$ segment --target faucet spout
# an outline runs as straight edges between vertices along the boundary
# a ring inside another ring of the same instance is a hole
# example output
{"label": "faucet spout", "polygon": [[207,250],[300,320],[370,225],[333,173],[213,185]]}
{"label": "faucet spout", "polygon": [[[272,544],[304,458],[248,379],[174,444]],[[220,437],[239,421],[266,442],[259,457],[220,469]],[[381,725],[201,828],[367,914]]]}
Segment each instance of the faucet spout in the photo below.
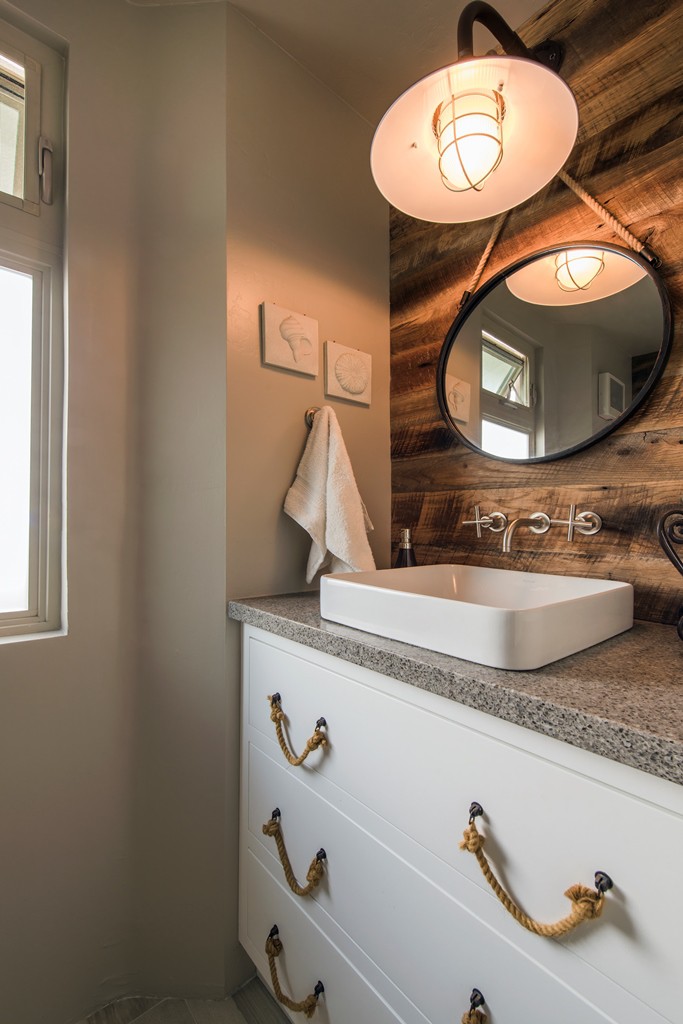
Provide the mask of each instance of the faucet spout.
{"label": "faucet spout", "polygon": [[527,526],[528,527],[536,526],[537,522],[531,518],[519,517],[510,521],[504,532],[502,549],[503,553],[509,553],[512,548],[512,540],[517,530],[521,527]]}
{"label": "faucet spout", "polygon": [[541,534],[546,532],[550,527],[550,518],[544,513],[535,513],[529,517],[521,517],[511,520],[505,529],[503,537],[503,544],[502,549],[503,553],[509,553],[512,549],[512,540],[517,530],[521,527],[528,527],[534,534]]}

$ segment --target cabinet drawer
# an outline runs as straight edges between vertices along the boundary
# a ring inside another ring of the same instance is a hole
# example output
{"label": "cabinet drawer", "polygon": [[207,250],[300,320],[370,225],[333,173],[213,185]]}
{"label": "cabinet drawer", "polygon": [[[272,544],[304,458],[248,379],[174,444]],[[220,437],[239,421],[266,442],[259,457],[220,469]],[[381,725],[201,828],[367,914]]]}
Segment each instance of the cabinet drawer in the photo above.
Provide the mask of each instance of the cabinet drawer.
{"label": "cabinet drawer", "polygon": [[[683,888],[677,866],[683,844],[683,800],[677,787],[433,695],[258,632],[250,637],[246,661],[250,687],[248,714],[251,739],[278,760],[281,756],[273,737],[267,695],[279,690],[293,748],[301,750],[320,715],[328,721],[329,749],[316,751],[301,768],[286,768],[311,789],[343,809],[348,795],[437,858],[445,871],[432,874],[449,893],[454,890],[447,871],[455,872],[487,894],[488,903],[481,916],[496,930],[544,964],[549,959],[542,947],[560,945],[677,1024],[683,1020],[679,959],[678,922],[683,919]],[[489,837],[485,849],[495,872],[526,913],[546,923],[566,916],[571,906],[563,894],[572,883],[592,885],[595,870],[604,870],[614,879],[615,889],[608,894],[603,916],[558,942],[526,933],[507,913],[490,892],[474,856],[458,849],[470,802],[476,798],[487,812],[480,830]],[[648,792],[646,800],[632,795],[625,788],[633,779]]]}
{"label": "cabinet drawer", "polygon": [[[324,878],[309,897],[291,897],[326,930],[327,918],[340,927],[371,961],[400,987],[397,997],[382,989],[387,1001],[407,1020],[411,1015],[398,1000],[400,994],[429,1021],[450,1021],[456,1009],[454,992],[464,1000],[474,984],[483,989],[482,972],[489,978],[488,1000],[496,993],[499,1005],[507,1007],[500,1020],[546,1023],[550,1016],[556,1024],[604,1024],[605,1018],[625,1024],[662,1020],[621,988],[557,946],[536,948],[544,957],[543,965],[495,932],[481,917],[480,907],[487,902],[482,893],[468,882],[458,900],[375,836],[344,815],[255,746],[249,746],[248,844],[285,887],[286,883],[273,839],[263,835],[262,827],[276,804],[282,812],[282,832],[294,872],[300,882],[317,847],[324,845],[327,855]],[[588,991],[596,998],[597,1009],[589,1003]],[[553,965],[561,977],[552,974]]]}
{"label": "cabinet drawer", "polygon": [[[242,863],[240,922],[240,940],[272,990],[268,960],[265,951],[265,941],[274,923],[278,925],[283,951],[276,961],[281,989],[294,1000],[300,1000],[313,990],[317,981],[321,980],[326,988],[312,1019],[323,1024],[370,1024],[404,1024],[401,1020],[366,982],[343,955],[325,936],[307,914],[294,904],[290,896],[250,851],[246,851]],[[292,1020],[302,1021],[306,1019],[301,1013],[293,1014],[286,1011]]]}

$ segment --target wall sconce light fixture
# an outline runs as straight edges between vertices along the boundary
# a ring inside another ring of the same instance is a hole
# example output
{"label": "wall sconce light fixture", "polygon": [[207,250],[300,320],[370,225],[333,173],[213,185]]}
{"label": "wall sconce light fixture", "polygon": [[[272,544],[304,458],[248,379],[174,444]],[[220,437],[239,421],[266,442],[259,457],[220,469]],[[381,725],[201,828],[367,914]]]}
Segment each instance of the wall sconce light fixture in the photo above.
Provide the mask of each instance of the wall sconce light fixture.
{"label": "wall sconce light fixture", "polygon": [[[557,74],[563,54],[559,43],[547,42],[530,50],[488,2],[474,0],[465,7],[458,22],[458,62],[427,75],[402,94],[386,112],[375,133],[371,153],[371,169],[378,188],[391,204],[415,218],[442,223],[468,222],[490,217],[516,206],[540,190],[561,169],[573,147],[578,127],[578,110],[570,87]],[[500,43],[505,55],[473,56],[473,23],[481,22]]]}

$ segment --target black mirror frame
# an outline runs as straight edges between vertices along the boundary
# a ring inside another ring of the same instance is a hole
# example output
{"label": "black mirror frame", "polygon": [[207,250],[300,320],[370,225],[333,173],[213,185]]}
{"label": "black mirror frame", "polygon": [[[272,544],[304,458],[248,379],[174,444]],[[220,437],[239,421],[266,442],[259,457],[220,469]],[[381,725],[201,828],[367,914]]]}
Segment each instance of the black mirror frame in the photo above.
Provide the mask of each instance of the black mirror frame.
{"label": "black mirror frame", "polygon": [[[457,314],[447,333],[438,361],[436,377],[437,397],[442,418],[460,442],[472,451],[487,458],[506,463],[524,465],[548,462],[567,457],[592,446],[613,432],[631,416],[649,394],[660,377],[669,356],[672,344],[673,326],[671,303],[666,289],[653,264],[632,250],[613,244],[593,240],[560,244],[538,250],[505,267],[471,295]],[[574,248],[597,248],[626,256],[640,266],[654,282],[661,302],[663,318],[662,341],[656,362],[643,386],[624,412],[586,440],[558,452],[525,459],[511,459],[486,452],[470,441],[460,430],[450,415],[446,400],[444,382],[447,363],[454,342],[462,325],[476,307],[486,298],[489,293],[510,275],[520,270],[541,257],[552,255]]]}

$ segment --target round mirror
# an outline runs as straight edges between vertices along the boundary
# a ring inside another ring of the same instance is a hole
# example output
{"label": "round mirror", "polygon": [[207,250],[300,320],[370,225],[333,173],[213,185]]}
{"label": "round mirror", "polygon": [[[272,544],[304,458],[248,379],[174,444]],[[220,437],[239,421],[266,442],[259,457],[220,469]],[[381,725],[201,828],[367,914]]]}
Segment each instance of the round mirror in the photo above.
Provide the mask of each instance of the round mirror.
{"label": "round mirror", "polygon": [[671,315],[667,292],[650,264],[635,253],[617,246],[573,243],[537,252],[503,270],[472,295],[449,328],[439,360],[437,382],[438,400],[444,420],[468,447],[487,456],[514,462],[540,462],[567,456],[594,443],[620,425],[642,401],[659,378],[671,344]]}

